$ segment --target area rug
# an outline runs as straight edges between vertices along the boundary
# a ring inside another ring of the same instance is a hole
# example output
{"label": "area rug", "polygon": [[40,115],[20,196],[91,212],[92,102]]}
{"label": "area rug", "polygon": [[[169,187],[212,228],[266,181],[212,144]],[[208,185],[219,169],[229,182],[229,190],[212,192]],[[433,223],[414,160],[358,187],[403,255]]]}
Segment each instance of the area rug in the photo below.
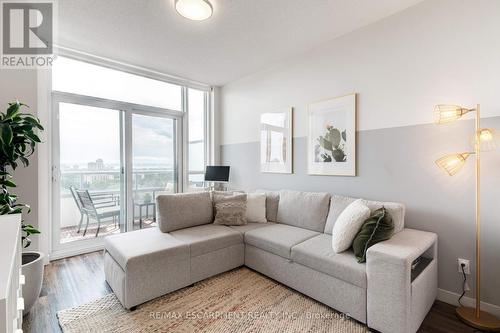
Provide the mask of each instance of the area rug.
{"label": "area rug", "polygon": [[198,332],[221,333],[225,332],[258,333],[278,332],[293,333],[318,332],[355,333],[370,332],[365,326],[345,315],[341,314],[318,302],[247,268],[239,268],[202,281],[194,285],[166,295],[141,305],[134,311],[125,310],[113,294],[104,297],[86,304],[58,312],[59,323],[64,333],[89,332],[172,332],[191,333]]}

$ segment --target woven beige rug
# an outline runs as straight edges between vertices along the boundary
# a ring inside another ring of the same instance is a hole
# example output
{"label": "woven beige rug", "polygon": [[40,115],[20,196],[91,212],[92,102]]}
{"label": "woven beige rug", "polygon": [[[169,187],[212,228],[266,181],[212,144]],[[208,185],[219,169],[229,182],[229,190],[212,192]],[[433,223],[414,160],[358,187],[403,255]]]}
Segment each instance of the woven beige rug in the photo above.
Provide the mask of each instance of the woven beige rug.
{"label": "woven beige rug", "polygon": [[64,333],[85,332],[181,332],[186,333],[201,332],[221,333],[225,332],[258,333],[278,332],[295,333],[318,332],[358,333],[370,332],[365,326],[336,312],[332,309],[247,268],[240,268],[197,283],[193,286],[166,295],[141,305],[133,312],[125,310],[113,294],[80,306],[58,312],[59,323]]}

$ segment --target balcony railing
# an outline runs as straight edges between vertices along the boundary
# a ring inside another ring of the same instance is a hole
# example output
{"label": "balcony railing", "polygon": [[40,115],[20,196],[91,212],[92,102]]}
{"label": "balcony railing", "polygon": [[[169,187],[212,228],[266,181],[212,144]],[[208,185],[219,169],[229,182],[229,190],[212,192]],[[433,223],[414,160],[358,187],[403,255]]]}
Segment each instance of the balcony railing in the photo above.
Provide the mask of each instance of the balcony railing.
{"label": "balcony railing", "polygon": [[[112,170],[61,170],[60,185],[61,228],[73,226],[77,225],[80,218],[80,213],[75,201],[70,191],[70,186],[74,186],[75,188],[88,190],[97,205],[103,206],[110,205],[120,205],[123,201],[121,198],[122,184],[124,181],[124,176],[120,170],[110,169]],[[133,198],[134,202],[148,201],[154,202],[157,195],[175,192],[175,170],[171,169],[134,169],[133,174]],[[203,181],[190,181],[189,186],[198,188],[203,187]],[[134,211],[134,219],[138,218],[140,212]],[[201,173],[197,171],[191,174],[198,175]]]}

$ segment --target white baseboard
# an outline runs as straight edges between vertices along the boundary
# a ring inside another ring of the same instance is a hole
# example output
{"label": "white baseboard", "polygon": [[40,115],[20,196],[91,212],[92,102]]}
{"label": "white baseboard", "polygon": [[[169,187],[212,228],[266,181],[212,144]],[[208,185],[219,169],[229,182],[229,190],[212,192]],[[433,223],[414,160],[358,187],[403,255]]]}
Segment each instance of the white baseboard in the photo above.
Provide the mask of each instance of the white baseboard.
{"label": "white baseboard", "polygon": [[[437,299],[446,303],[451,304],[457,306],[459,305],[458,300],[460,295],[454,292],[442,289],[438,289]],[[481,310],[485,311],[496,316],[498,318],[500,318],[500,306],[488,303],[481,301]],[[475,302],[476,302],[475,298],[472,298],[464,296],[461,301],[463,305],[470,307],[475,307]]]}
{"label": "white baseboard", "polygon": [[62,251],[53,251],[50,255],[49,261],[50,260],[51,261],[65,258],[69,257],[88,253],[103,250],[104,248],[105,247],[101,244],[100,244],[92,246],[88,246],[84,248],[75,248],[69,249]]}

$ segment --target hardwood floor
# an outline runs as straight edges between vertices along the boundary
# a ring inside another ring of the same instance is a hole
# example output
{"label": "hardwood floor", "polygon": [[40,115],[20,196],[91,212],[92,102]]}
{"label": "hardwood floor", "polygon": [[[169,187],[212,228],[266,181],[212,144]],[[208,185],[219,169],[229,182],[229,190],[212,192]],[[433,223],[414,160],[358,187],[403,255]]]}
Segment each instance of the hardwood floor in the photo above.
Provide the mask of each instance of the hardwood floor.
{"label": "hardwood floor", "polygon": [[102,252],[92,253],[54,261],[45,267],[44,280],[40,297],[32,309],[23,319],[23,331],[35,333],[52,333],[61,332],[56,315],[58,311],[86,303],[90,301],[112,292],[104,279]]}
{"label": "hardwood floor", "polygon": [[[44,281],[40,297],[31,311],[24,318],[23,331],[29,333],[51,333],[61,332],[56,315],[57,311],[73,307],[90,301],[112,292],[104,279],[102,252],[92,253],[55,261],[45,267]],[[437,300],[421,327],[419,333],[468,333],[479,332],[461,323],[455,316],[455,307]]]}

